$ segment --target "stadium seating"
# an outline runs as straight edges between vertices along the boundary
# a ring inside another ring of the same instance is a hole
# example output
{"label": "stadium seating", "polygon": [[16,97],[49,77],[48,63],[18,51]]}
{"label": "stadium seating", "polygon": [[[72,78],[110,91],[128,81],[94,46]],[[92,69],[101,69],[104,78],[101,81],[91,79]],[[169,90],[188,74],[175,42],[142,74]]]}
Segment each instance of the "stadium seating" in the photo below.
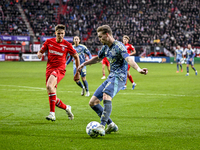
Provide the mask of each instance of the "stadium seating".
{"label": "stadium seating", "polygon": [[[90,45],[93,49],[95,48],[93,43],[95,43],[95,46],[99,44],[98,40],[95,39],[96,35],[95,30],[100,25],[107,24],[112,27],[114,37],[119,40],[122,40],[123,35],[125,34],[130,36],[130,43],[136,46],[138,45],[163,46],[170,50],[174,46],[178,44],[184,47],[187,43],[191,43],[194,45],[200,45],[199,33],[200,33],[199,23],[199,19],[200,11],[198,7],[200,3],[198,0],[190,1],[186,1],[178,0],[174,1],[170,0],[160,0],[156,1],[148,0],[136,0],[132,1],[128,0],[113,0],[107,1],[97,0],[83,1],[75,0],[73,1],[68,1],[66,5],[67,5],[67,9],[60,15],[61,23],[66,24],[69,28],[69,32],[73,34],[78,34],[85,41],[86,45]],[[92,43],[89,36],[93,37],[94,41]]]}
{"label": "stadium seating", "polygon": [[[31,1],[22,0],[20,3],[29,21],[34,32],[38,39],[40,35],[50,36],[54,36],[54,27],[59,23],[65,24],[67,28],[66,32],[66,36],[73,36],[78,35],[82,39],[82,43],[89,47],[92,53],[97,53],[98,50],[101,44],[100,44],[96,35],[96,30],[98,26],[105,24],[110,25],[113,31],[114,38],[121,41],[124,34],[130,36],[130,43],[136,46],[146,45],[153,46],[163,46],[172,51],[172,47],[178,44],[184,46],[189,43],[196,46],[200,46],[200,25],[199,27],[200,19],[199,21],[200,11],[198,7],[200,3],[198,0],[189,1],[177,0],[133,0],[135,1],[127,0],[89,0],[85,1],[77,0],[62,0],[56,0],[52,1],[44,0],[29,0]],[[0,19],[0,30],[1,34],[17,34],[15,35],[23,34],[27,34],[23,21],[20,17],[20,14],[15,5],[8,4],[1,0],[0,4],[5,15],[11,13],[13,17],[6,17],[6,19]],[[23,28],[21,32],[15,29],[13,22],[17,24],[18,28]]]}
{"label": "stadium seating", "polygon": [[21,14],[19,11],[18,7],[16,5],[15,1],[7,1],[1,0],[0,3],[0,34],[3,35],[29,35],[29,33],[28,29],[25,24],[24,20],[22,19]]}

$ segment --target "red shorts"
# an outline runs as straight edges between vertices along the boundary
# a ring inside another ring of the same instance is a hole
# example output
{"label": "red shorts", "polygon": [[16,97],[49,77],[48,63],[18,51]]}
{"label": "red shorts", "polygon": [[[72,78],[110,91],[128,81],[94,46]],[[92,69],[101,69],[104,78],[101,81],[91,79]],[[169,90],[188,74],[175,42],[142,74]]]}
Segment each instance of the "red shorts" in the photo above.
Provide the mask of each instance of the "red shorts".
{"label": "red shorts", "polygon": [[130,69],[130,65],[128,63],[128,72]]}
{"label": "red shorts", "polygon": [[[51,75],[55,75],[53,76],[57,77],[57,84],[64,78],[66,70],[53,69],[51,70],[46,70],[46,84],[48,80],[50,76]],[[56,86],[57,88],[57,85]]]}
{"label": "red shorts", "polygon": [[110,64],[106,57],[102,60],[102,64],[105,64],[106,66],[110,66]]}

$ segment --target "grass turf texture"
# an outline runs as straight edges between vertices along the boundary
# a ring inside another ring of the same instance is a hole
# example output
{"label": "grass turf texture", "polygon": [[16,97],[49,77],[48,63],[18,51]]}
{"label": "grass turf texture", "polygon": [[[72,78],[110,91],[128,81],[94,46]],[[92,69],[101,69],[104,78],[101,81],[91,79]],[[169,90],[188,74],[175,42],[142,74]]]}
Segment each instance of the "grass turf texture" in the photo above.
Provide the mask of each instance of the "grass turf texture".
{"label": "grass turf texture", "polygon": [[[0,62],[0,96],[0,149],[5,150],[15,149],[16,150],[26,149],[31,150],[40,149],[57,150],[61,149],[74,150],[105,150],[112,150],[117,149],[124,150],[128,149],[147,150],[155,149],[176,150],[200,150],[200,98],[200,73],[197,77],[190,67],[190,76],[186,77],[186,65],[183,65],[184,72],[176,73],[176,64],[167,64],[139,63],[140,67],[147,67],[150,73],[146,76],[142,75],[133,69],[130,70],[134,80],[137,84],[135,90],[131,90],[131,83],[128,81],[127,89],[119,92],[114,98],[112,102],[112,109],[111,118],[119,126],[119,132],[93,139],[87,135],[85,129],[87,124],[91,121],[100,121],[95,112],[90,108],[88,104],[90,97],[80,96],[81,90],[73,80],[73,75],[72,62],[67,67],[66,77],[58,84],[57,96],[65,103],[72,106],[72,111],[76,117],[73,121],[69,120],[64,110],[56,108],[56,122],[47,121],[45,118],[49,113],[49,106],[47,93],[45,87],[45,76],[46,62]],[[101,68],[101,63],[90,66],[87,66],[87,78],[91,95],[104,80],[99,79],[102,77]],[[195,64],[196,69],[200,71],[200,64]]]}

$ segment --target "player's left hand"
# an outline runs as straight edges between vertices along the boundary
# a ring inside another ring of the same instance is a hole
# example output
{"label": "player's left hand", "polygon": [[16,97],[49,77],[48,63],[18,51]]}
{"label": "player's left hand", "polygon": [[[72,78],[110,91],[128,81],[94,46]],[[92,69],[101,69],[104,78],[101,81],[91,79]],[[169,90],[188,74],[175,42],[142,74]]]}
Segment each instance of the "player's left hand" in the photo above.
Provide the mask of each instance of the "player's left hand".
{"label": "player's left hand", "polygon": [[147,68],[143,68],[140,72],[142,74],[146,75],[148,73],[148,69]]}
{"label": "player's left hand", "polygon": [[74,81],[78,81],[80,78],[80,72],[79,74],[78,70],[74,76]]}

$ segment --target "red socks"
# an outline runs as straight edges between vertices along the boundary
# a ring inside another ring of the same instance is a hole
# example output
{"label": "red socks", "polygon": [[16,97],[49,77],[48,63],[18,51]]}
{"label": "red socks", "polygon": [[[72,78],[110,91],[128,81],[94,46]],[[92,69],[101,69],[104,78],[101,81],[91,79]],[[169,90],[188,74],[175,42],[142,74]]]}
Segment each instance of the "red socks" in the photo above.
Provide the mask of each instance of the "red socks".
{"label": "red socks", "polygon": [[58,98],[57,97],[56,106],[62,109],[66,110],[67,106]]}
{"label": "red socks", "polygon": [[50,108],[50,112],[55,112],[55,108],[56,98],[56,93],[49,93],[49,100]]}
{"label": "red socks", "polygon": [[49,93],[49,100],[50,108],[50,112],[55,112],[55,106],[56,106],[62,109],[66,110],[67,106],[58,98],[56,98],[56,93]]}
{"label": "red socks", "polygon": [[129,76],[128,77],[131,83],[133,83],[134,82],[131,75]]}

